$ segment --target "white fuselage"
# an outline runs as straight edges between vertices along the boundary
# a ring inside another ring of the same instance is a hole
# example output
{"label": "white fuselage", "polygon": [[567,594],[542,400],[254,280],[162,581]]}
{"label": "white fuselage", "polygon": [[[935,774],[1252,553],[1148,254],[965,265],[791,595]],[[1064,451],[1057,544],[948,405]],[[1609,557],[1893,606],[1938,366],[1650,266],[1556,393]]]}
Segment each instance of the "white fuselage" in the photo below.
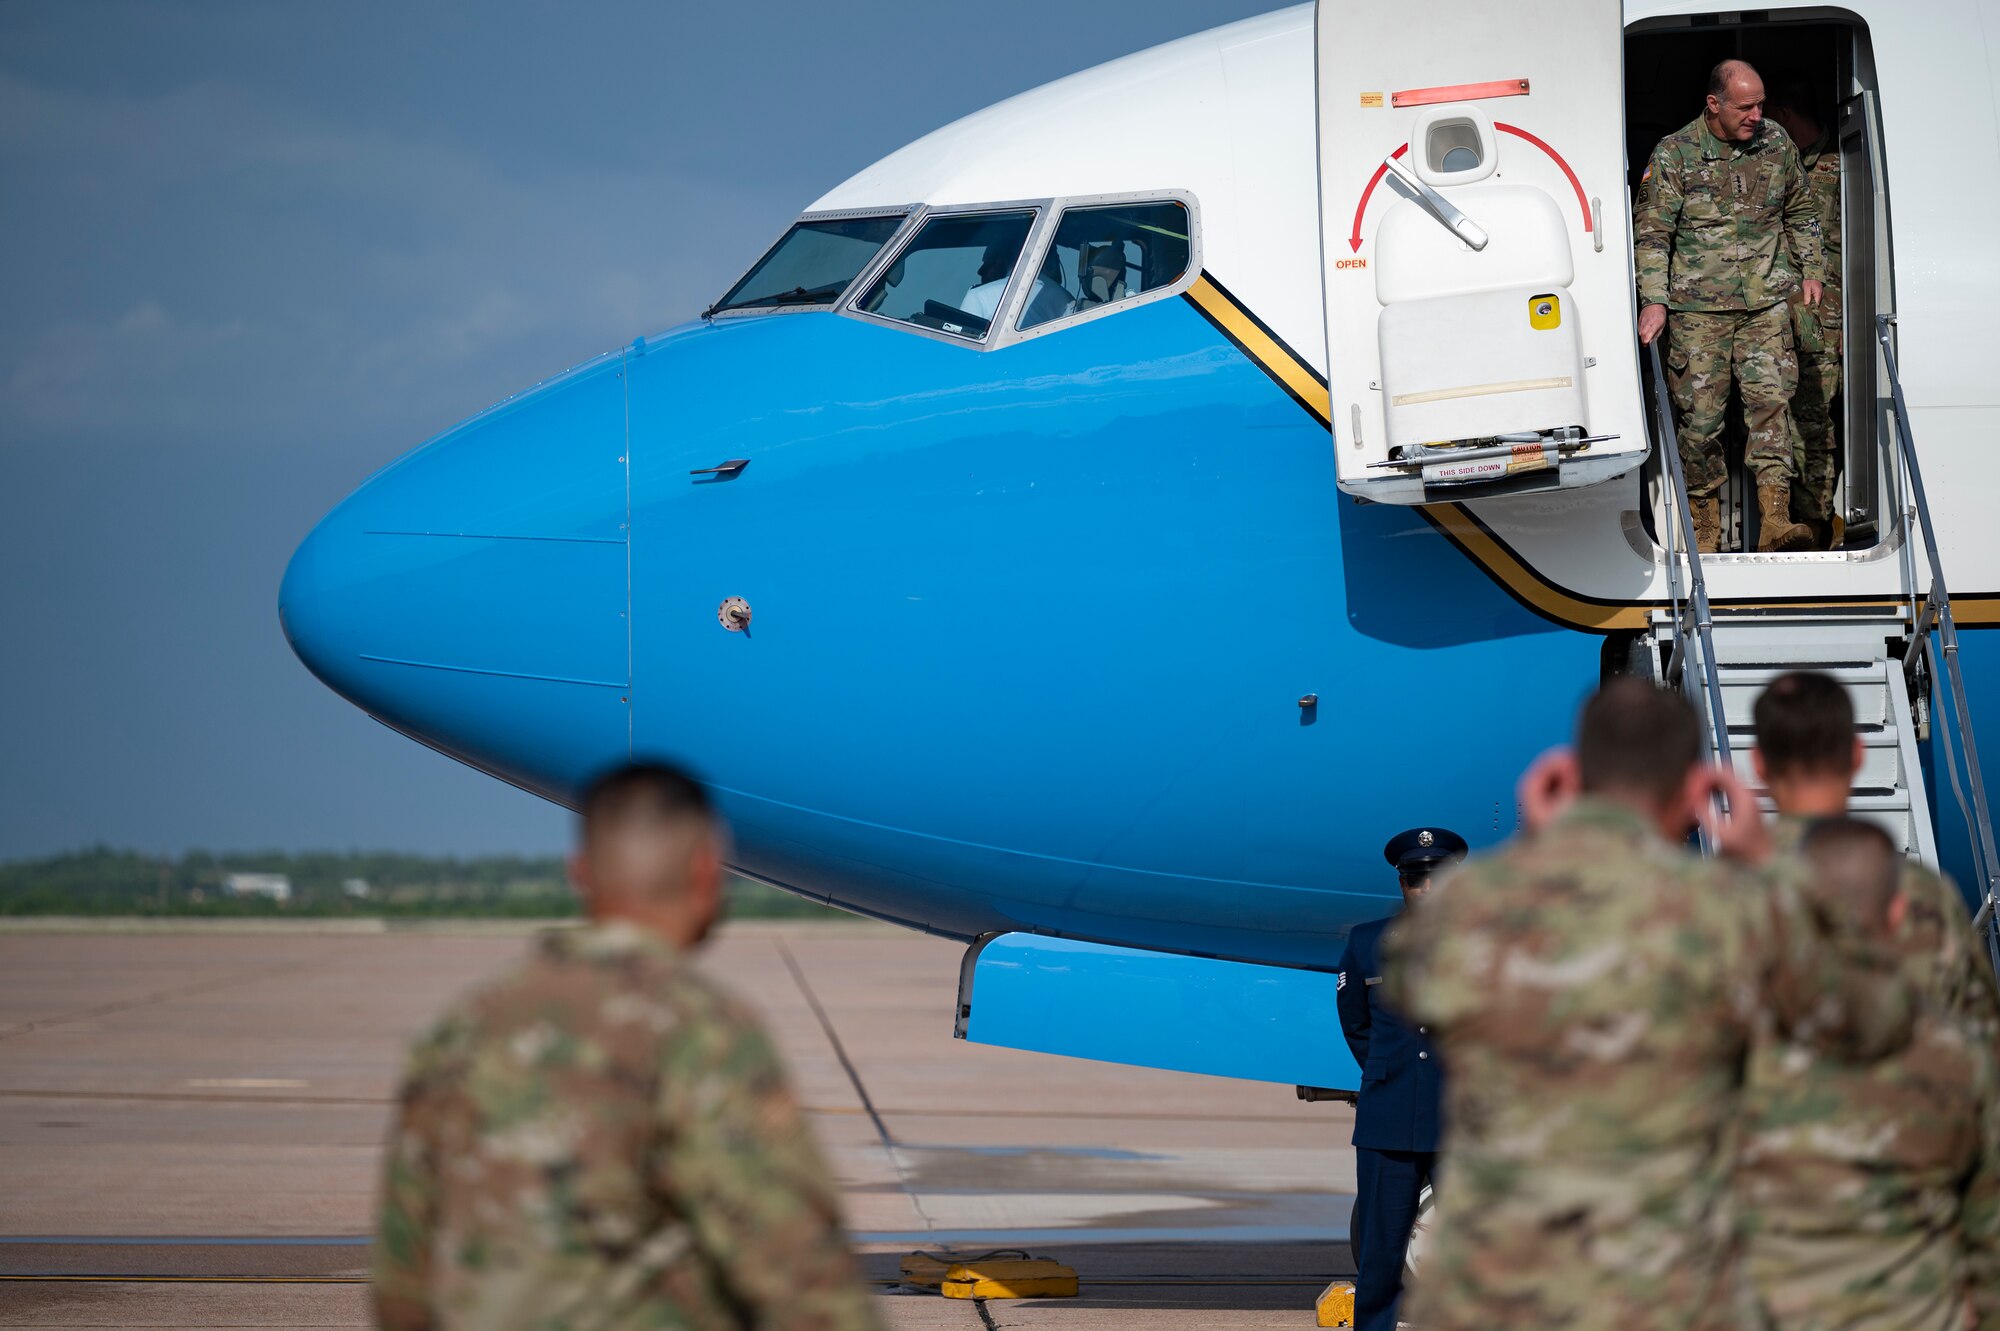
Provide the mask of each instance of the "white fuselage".
{"label": "white fuselage", "polygon": [[[860,172],[815,202],[812,211],[921,203],[942,205],[1163,189],[1187,190],[1199,204],[1204,268],[1324,379],[1328,348],[1315,116],[1314,7],[1306,4],[1146,50],[1033,90],[941,128]],[[1893,294],[1901,367],[1943,553],[1963,623],[1981,624],[2000,612],[2000,537],[1983,513],[2000,393],[1986,325],[2000,293],[2000,265],[1990,224],[2000,192],[2000,135],[1981,25],[1997,8],[1990,0],[1865,0],[1842,11],[1867,24],[1880,103],[1893,235]],[[1473,501],[1445,520],[1489,572],[1549,617],[1583,629],[1636,628],[1669,593],[1666,560],[1640,526],[1641,484],[1631,476],[1581,490]],[[1884,541],[1860,553],[1712,559],[1709,588],[1718,605],[1905,600],[1909,584],[1897,551],[1907,524],[1889,523]],[[1625,6],[1627,27],[1702,7],[1635,0]],[[1622,179],[1602,184],[1606,210],[1631,208]],[[1689,90],[1687,118],[1700,111],[1699,89]],[[1622,120],[1624,107],[1607,104],[1601,114]],[[1812,7],[1777,3],[1770,12]]]}

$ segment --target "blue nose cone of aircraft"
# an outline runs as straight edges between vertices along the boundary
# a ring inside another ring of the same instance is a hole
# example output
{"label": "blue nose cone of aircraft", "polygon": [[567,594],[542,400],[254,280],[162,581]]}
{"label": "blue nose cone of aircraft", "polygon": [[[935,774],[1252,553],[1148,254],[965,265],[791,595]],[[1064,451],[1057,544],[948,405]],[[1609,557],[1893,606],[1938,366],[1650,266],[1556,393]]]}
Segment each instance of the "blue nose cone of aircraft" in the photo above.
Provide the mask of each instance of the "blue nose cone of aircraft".
{"label": "blue nose cone of aircraft", "polygon": [[297,656],[326,684],[389,726],[485,771],[554,799],[566,800],[597,770],[628,753],[630,693],[625,380],[621,356],[612,355],[573,370],[460,425],[373,476],[314,529],[289,564],[280,593],[280,621]]}

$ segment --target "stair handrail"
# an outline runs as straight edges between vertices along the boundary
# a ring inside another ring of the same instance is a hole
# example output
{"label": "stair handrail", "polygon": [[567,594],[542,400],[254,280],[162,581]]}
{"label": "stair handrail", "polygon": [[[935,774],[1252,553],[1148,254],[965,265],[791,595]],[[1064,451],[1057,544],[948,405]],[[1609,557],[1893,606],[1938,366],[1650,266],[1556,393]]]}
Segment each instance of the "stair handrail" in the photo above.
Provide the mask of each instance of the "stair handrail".
{"label": "stair handrail", "polygon": [[[1654,400],[1655,429],[1663,459],[1662,471],[1669,483],[1669,538],[1666,544],[1668,571],[1675,605],[1673,645],[1666,668],[1667,683],[1688,692],[1684,681],[1690,639],[1697,643],[1707,702],[1709,745],[1716,763],[1726,767],[1733,763],[1718,662],[1714,646],[1712,614],[1697,540],[1658,339],[1648,345]],[[1688,594],[1683,605],[1679,590],[1680,560],[1686,559]]]}
{"label": "stair handrail", "polygon": [[[1971,798],[1961,786],[1948,731],[1945,737],[1947,772],[1960,810],[1973,834],[1975,872],[1979,875],[1982,903],[1973,923],[1985,935],[1991,961],[2000,971],[2000,920],[1996,920],[1995,902],[2000,898],[2000,862],[1959,659],[1958,637],[1893,345],[1894,313],[1882,313],[1876,317],[1877,337],[1889,381],[1900,461],[1922,536],[1931,576],[1930,588],[1922,607],[1914,617],[1902,667],[1913,683],[1921,663],[1931,656],[1930,633],[1936,630],[1953,708],[1952,729],[1956,730]],[[1933,708],[1933,724],[1939,719]]]}

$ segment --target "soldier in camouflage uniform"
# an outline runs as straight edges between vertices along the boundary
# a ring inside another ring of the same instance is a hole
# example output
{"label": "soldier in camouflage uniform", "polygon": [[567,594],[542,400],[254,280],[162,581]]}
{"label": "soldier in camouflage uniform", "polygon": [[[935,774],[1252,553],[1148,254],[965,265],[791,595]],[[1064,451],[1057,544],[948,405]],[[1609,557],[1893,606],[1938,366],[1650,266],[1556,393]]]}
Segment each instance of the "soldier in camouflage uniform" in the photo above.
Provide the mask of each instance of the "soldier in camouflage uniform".
{"label": "soldier in camouflage uniform", "polygon": [[[1856,732],[1852,701],[1837,680],[1817,672],[1793,672],[1776,678],[1759,696],[1752,713],[1757,735],[1752,767],[1778,808],[1774,836],[1780,853],[1794,852],[1813,820],[1845,815],[1866,752]],[[1962,895],[1949,879],[1911,859],[1902,868],[1902,892],[1908,904],[1897,934],[1902,945],[1928,950],[1927,995],[1932,1004],[1965,1023],[2000,1050],[2000,987]]]}
{"label": "soldier in camouflage uniform", "polygon": [[1798,292],[1789,299],[1798,363],[1798,388],[1792,400],[1795,473],[1792,492],[1792,516],[1812,528],[1815,548],[1831,549],[1835,529],[1833,499],[1839,463],[1833,405],[1841,386],[1843,344],[1841,159],[1834,135],[1819,122],[1818,104],[1806,79],[1794,77],[1783,80],[1770,100],[1769,113],[1799,148],[1818,223],[1825,280],[1819,306],[1810,306]]}
{"label": "soldier in camouflage uniform", "polygon": [[721,896],[720,836],[699,786],[669,769],[638,766],[608,775],[585,798],[583,847],[573,866],[590,922],[546,936],[523,967],[456,1005],[412,1051],[388,1148],[374,1267],[375,1312],[382,1328],[681,1328],[687,1331],[788,1328],[804,1331],[873,1331],[878,1323],[840,1229],[835,1190],[769,1042],[748,1012],[697,974],[688,954],[715,921]]}
{"label": "soldier in camouflage uniform", "polygon": [[1696,858],[1683,843],[1689,824],[1718,787],[1744,815],[1713,824],[1725,851],[1752,862],[1769,854],[1768,832],[1734,774],[1700,767],[1699,721],[1681,696],[1630,678],[1614,680],[1583,709],[1573,770],[1583,796],[1549,825],[1444,877],[1388,943],[1388,1000],[1429,1029],[1447,1069],[1442,1177],[1430,1248],[1403,1313],[1423,1331],[1485,1331],[1494,1326],[1635,1331],[1756,1327],[1758,1310],[1741,1272],[1729,1183],[1742,1080],[1753,1032],[1768,1022],[1817,1045],[1857,1057],[1875,1057],[1908,1039],[1911,999],[1880,947],[1837,931],[1807,909],[1794,878]]}
{"label": "soldier in camouflage uniform", "polygon": [[[1990,1042],[1941,1009],[1923,1006],[1908,1047],[1874,1064],[1845,1063],[1782,1039],[1760,1039],[1751,1058],[1746,1089],[1746,1122],[1735,1188],[1745,1231],[1745,1270],[1778,1331],[1844,1331],[1861,1328],[1959,1331],[1977,1288],[1991,1318],[2000,1320],[2000,1080]],[[1809,893],[1821,910],[1844,912],[1856,923],[1898,946],[1913,986],[1929,988],[1936,957],[1930,942],[1895,930],[1905,906],[1900,855],[1881,829],[1843,816],[1813,823],[1800,840]]]}
{"label": "soldier in camouflage uniform", "polygon": [[1679,441],[1700,548],[1712,552],[1720,545],[1719,493],[1728,476],[1720,442],[1733,378],[1741,393],[1748,430],[1746,465],[1756,477],[1763,551],[1797,550],[1810,543],[1812,532],[1791,520],[1792,434],[1789,405],[1798,379],[1787,300],[1795,292],[1815,307],[1822,295],[1823,268],[1814,207],[1797,151],[1780,127],[1762,118],[1763,86],[1755,71],[1743,61],[1725,61],[1712,72],[1705,113],[1657,146],[1645,174],[1634,224],[1641,339],[1649,345],[1665,330],[1670,388],[1680,416]]}

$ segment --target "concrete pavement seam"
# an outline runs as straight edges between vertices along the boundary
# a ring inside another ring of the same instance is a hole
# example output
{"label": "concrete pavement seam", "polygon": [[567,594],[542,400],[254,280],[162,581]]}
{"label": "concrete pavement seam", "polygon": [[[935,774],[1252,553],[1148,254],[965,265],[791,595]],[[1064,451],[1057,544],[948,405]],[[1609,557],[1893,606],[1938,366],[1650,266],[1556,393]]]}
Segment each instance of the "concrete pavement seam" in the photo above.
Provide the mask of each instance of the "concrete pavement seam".
{"label": "concrete pavement seam", "polygon": [[896,1172],[899,1183],[927,1232],[935,1232],[936,1226],[924,1206],[920,1196],[910,1183],[909,1175],[897,1143],[874,1104],[856,1067],[849,1056],[827,1012],[815,993],[796,958],[782,936],[773,940],[791,975],[830,1044],[836,1057],[861,1101]]}

